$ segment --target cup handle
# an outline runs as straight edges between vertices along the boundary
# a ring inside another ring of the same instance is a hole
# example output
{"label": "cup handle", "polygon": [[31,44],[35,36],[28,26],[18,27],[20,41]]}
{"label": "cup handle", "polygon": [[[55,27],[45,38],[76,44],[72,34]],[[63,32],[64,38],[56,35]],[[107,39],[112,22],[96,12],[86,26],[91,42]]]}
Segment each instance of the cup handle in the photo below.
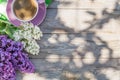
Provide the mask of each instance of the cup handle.
{"label": "cup handle", "polygon": [[39,2],[40,4],[45,2],[45,0],[37,0],[38,4]]}

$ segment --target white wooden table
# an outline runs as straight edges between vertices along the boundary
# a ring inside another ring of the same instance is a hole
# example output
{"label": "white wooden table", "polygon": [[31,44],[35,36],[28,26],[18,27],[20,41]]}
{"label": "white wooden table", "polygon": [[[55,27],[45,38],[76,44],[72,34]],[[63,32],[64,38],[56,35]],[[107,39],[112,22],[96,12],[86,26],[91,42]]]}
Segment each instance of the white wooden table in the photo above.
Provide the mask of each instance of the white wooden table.
{"label": "white wooden table", "polygon": [[47,16],[45,20],[40,26],[41,29],[44,34],[43,38],[38,43],[40,44],[41,48],[40,54],[36,56],[30,56],[31,59],[36,68],[36,73],[30,74],[22,74],[18,72],[18,75],[17,80],[120,80],[120,4],[119,0],[54,0],[50,7],[48,8],[47,12]]}

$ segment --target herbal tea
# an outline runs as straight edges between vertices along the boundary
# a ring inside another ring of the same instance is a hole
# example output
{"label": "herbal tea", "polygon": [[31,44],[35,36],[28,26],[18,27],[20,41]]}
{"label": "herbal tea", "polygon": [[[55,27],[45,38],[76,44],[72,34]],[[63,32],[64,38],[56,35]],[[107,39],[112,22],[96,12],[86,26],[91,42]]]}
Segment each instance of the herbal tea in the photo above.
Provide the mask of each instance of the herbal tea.
{"label": "herbal tea", "polygon": [[21,20],[26,21],[32,20],[35,16],[37,12],[38,8],[38,4],[37,4],[36,0],[15,0],[15,2],[13,4],[13,12],[16,17],[17,18]]}

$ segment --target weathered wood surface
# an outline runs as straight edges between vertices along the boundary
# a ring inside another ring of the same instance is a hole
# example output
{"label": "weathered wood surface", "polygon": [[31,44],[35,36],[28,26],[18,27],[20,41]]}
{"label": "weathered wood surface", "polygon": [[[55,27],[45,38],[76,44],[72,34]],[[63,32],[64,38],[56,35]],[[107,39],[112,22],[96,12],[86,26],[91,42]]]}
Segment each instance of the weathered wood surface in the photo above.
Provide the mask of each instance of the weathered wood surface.
{"label": "weathered wood surface", "polygon": [[53,4],[48,8],[56,8],[67,9],[65,8],[70,9],[101,9],[105,8],[114,9],[114,5],[120,2],[118,1],[120,0],[54,0]]}
{"label": "weathered wood surface", "polygon": [[29,55],[32,61],[36,68],[36,73],[30,74],[22,74],[18,72],[17,79],[18,80],[120,80],[120,27],[120,1],[118,0],[54,0],[54,1],[48,9],[47,16],[45,20],[40,26],[41,30],[43,31],[44,35],[38,43],[39,43],[41,47],[40,54],[36,56]]}
{"label": "weathered wood surface", "polygon": [[80,10],[82,9],[78,10],[64,9],[48,9],[48,13],[46,18],[42,25],[40,25],[41,29],[42,29],[43,33],[76,33],[92,31],[95,32],[102,32],[113,33],[111,32],[116,33],[120,33],[119,27],[120,21],[119,23],[120,17],[120,11],[116,11],[110,10],[110,11],[106,9],[102,10]]}
{"label": "weathered wood surface", "polygon": [[92,59],[93,57],[110,58],[120,58],[120,43],[118,39],[119,38],[119,34],[117,37],[117,34],[101,33],[100,38],[104,39],[102,40],[97,37],[99,36],[97,36],[92,33],[83,33],[83,35],[81,34],[63,34],[59,33],[61,34],[44,34],[44,37],[40,40],[42,41],[38,42],[40,44],[41,48],[39,55],[34,56],[30,55],[30,57],[34,59],[37,58],[37,59],[41,58],[43,59],[49,56],[50,55],[55,55],[53,54],[60,56],[64,56],[71,57],[74,53],[75,52],[76,52],[82,56],[83,58],[85,54],[89,53],[89,52],[93,54],[93,55]]}
{"label": "weathered wood surface", "polygon": [[[120,74],[119,70],[120,68],[118,62],[119,64],[118,60],[114,59],[109,60],[103,59],[108,62],[107,63],[105,62],[106,63],[102,62],[104,63],[97,62],[93,63],[94,59],[82,59],[78,58],[78,59],[75,58],[72,60],[66,58],[62,59],[57,58],[55,59],[51,58],[53,59],[43,60],[45,59],[32,59],[32,62],[35,64],[36,68],[36,73],[32,74],[22,74],[22,76],[19,72],[18,76],[19,80],[119,80],[119,72]],[[75,78],[77,79],[72,79]]]}

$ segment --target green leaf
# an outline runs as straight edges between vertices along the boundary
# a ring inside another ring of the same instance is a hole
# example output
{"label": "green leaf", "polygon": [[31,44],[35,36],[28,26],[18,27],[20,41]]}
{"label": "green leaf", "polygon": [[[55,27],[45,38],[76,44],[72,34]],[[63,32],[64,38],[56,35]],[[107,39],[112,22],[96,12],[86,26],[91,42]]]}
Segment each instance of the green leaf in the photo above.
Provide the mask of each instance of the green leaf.
{"label": "green leaf", "polygon": [[0,19],[6,21],[8,21],[7,17],[1,13],[0,14]]}
{"label": "green leaf", "polygon": [[14,26],[9,23],[6,22],[2,20],[0,20],[0,34],[6,34],[12,39],[13,39],[13,35],[16,30],[19,30],[19,28]]}
{"label": "green leaf", "polygon": [[7,25],[5,31],[6,34],[12,39],[13,39],[13,35],[16,30],[19,30],[19,28],[13,26]]}
{"label": "green leaf", "polygon": [[5,32],[9,37],[13,39],[13,35],[12,37],[13,33],[12,30],[7,27],[5,31]]}
{"label": "green leaf", "polygon": [[4,3],[8,1],[6,0],[0,0],[0,3],[3,3],[4,1]]}
{"label": "green leaf", "polygon": [[3,32],[5,30],[6,26],[6,24],[2,22],[0,22],[0,32]]}
{"label": "green leaf", "polygon": [[4,31],[6,27],[7,26],[0,26],[0,32]]}
{"label": "green leaf", "polygon": [[45,0],[47,8],[52,2],[52,0]]}

